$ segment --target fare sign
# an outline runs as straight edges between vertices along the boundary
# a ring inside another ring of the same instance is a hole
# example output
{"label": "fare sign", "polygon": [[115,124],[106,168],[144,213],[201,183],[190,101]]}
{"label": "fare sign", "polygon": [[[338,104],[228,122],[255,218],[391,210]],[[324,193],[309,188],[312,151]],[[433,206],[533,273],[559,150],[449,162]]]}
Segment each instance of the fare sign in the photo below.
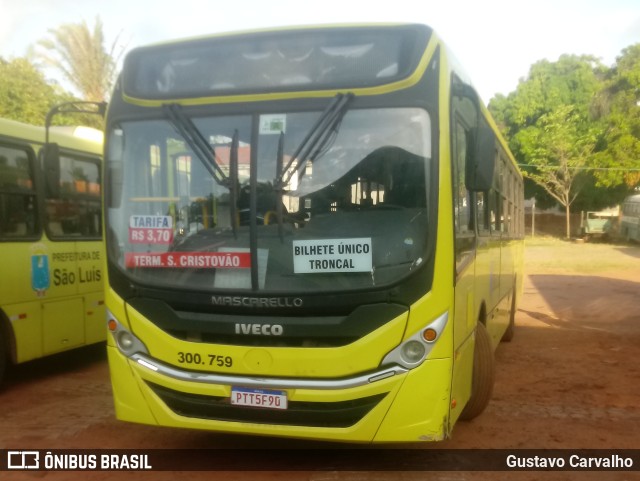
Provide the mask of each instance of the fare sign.
{"label": "fare sign", "polygon": [[136,244],[171,244],[173,241],[173,218],[170,216],[146,215],[133,215],[130,217],[129,230],[129,243]]}
{"label": "fare sign", "polygon": [[372,243],[371,238],[351,238],[349,239],[330,239],[293,241],[293,253],[294,273],[372,272]]}

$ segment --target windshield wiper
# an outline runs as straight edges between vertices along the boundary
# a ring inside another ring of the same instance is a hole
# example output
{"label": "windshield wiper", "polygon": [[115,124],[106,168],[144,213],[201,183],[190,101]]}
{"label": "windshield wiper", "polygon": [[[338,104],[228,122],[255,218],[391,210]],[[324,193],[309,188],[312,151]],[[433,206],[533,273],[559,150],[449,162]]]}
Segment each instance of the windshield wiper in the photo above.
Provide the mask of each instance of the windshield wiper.
{"label": "windshield wiper", "polygon": [[237,128],[234,132],[230,148],[229,169],[229,175],[225,174],[218,162],[214,149],[205,138],[190,118],[183,113],[180,104],[165,104],[162,108],[172,124],[216,182],[229,190],[230,200],[230,223],[234,236],[237,237],[238,217],[237,209],[238,187],[238,158],[239,136]]}
{"label": "windshield wiper", "polygon": [[230,188],[230,179],[224,172],[216,160],[215,150],[204,137],[189,117],[184,114],[179,104],[165,104],[162,108],[174,127],[183,138],[217,183],[225,187]]}
{"label": "windshield wiper", "polygon": [[[278,230],[279,236],[281,241],[283,241],[283,189],[281,188],[276,189],[277,195],[277,202],[276,206],[278,226]],[[283,165],[284,161],[284,132],[281,132],[279,136],[277,152],[276,167],[276,172],[282,172]]]}
{"label": "windshield wiper", "polygon": [[[354,98],[354,93],[338,93],[332,100],[302,141],[298,146],[291,157],[285,168],[277,173],[277,177],[274,183],[275,189],[282,190],[290,181],[297,172],[301,178],[305,173],[307,161],[313,162],[325,149],[329,140],[337,133],[339,125],[347,110],[347,105]],[[286,176],[288,171],[297,160],[301,159],[295,169]]]}

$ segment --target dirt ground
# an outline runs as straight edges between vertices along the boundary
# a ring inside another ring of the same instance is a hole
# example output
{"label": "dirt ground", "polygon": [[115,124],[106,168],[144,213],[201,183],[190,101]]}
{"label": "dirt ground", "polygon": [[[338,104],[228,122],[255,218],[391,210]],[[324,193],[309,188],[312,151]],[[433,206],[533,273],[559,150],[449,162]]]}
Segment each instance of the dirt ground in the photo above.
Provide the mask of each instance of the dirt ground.
{"label": "dirt ground", "polygon": [[[512,342],[501,344],[496,351],[497,373],[493,399],[484,413],[474,421],[457,423],[451,439],[437,444],[392,446],[412,450],[491,448],[496,449],[640,449],[640,246],[571,243],[547,239],[529,239],[526,250],[524,291],[516,318],[516,333]],[[226,435],[134,425],[115,421],[103,346],[97,346],[19,366],[12,371],[0,396],[0,449],[57,449],[88,448],[111,449],[161,449],[168,448],[261,450],[266,446],[277,449],[347,449],[344,445]],[[0,479],[91,480],[131,479],[136,480],[195,479],[254,480],[413,480],[426,479],[449,480],[494,479],[537,480],[592,479],[621,480],[640,479],[640,472],[511,472],[507,473],[487,472],[366,471],[367,456],[361,457],[365,465],[349,471],[332,470],[319,465],[307,471],[275,471],[267,465],[262,471],[167,472],[137,473],[95,472],[90,473],[40,472],[28,473],[0,472]],[[398,451],[399,464],[405,451]]]}

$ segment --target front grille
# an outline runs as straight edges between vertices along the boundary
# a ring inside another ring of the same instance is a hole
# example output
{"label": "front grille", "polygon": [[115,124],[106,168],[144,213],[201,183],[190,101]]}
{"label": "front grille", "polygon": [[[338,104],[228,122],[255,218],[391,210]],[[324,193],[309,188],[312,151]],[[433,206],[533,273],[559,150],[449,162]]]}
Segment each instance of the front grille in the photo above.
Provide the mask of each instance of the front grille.
{"label": "front grille", "polygon": [[358,340],[358,336],[348,336],[302,337],[284,337],[254,336],[249,335],[243,336],[234,335],[212,334],[200,331],[188,331],[167,329],[166,332],[175,338],[186,341],[210,344],[231,345],[258,347],[290,347],[321,348],[338,347],[347,345]]}
{"label": "front grille", "polygon": [[259,408],[232,405],[228,397],[210,396],[180,392],[147,381],[148,385],[174,413],[187,417],[225,421],[259,423],[263,424],[320,427],[333,427],[344,428],[354,425],[361,419],[385,397],[387,393],[347,401],[333,402],[311,402],[289,401],[287,410],[271,410]]}
{"label": "front grille", "polygon": [[[388,303],[361,305],[345,315],[312,315],[305,313],[282,315],[275,315],[265,312],[250,314],[215,312],[219,307],[171,305],[163,300],[150,298],[134,298],[129,301],[132,307],[154,323],[159,328],[173,337],[191,342],[224,345],[272,347],[319,348],[339,347],[349,345],[368,335],[393,320],[407,313],[407,308],[401,305]],[[278,328],[278,333],[269,335],[263,334],[263,328]]]}

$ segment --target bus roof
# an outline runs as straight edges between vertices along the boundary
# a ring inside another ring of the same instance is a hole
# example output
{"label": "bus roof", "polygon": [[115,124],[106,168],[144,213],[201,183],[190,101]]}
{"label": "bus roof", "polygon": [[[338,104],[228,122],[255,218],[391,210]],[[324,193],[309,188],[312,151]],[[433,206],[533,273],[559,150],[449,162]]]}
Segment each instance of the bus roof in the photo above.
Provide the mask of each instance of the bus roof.
{"label": "bus roof", "polygon": [[[57,143],[62,147],[90,152],[100,155],[102,154],[103,135],[101,131],[87,126],[57,126],[51,128],[50,135],[50,140]],[[39,144],[44,144],[45,140],[45,130],[44,126],[36,126],[8,119],[0,118],[0,138],[8,138],[28,141]]]}
{"label": "bus roof", "polygon": [[194,99],[282,92],[321,91],[330,95],[334,90],[361,88],[370,89],[406,81],[425,68],[425,51],[433,32],[429,26],[417,24],[354,25],[294,27],[215,35],[141,47],[132,50],[125,58],[122,76],[122,91],[127,98],[142,101],[161,102],[170,99]]}

